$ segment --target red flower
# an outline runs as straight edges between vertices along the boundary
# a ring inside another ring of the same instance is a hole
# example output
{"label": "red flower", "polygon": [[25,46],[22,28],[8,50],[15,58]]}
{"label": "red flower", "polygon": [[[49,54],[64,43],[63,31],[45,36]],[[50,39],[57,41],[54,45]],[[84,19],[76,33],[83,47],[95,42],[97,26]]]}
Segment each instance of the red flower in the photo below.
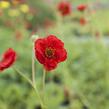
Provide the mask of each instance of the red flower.
{"label": "red flower", "polygon": [[20,41],[21,40],[23,36],[21,31],[17,30],[15,33],[15,37],[17,41]]}
{"label": "red flower", "polygon": [[49,19],[45,19],[44,24],[45,29],[47,29],[53,26],[54,26],[54,22],[53,21]]}
{"label": "red flower", "polygon": [[58,5],[58,8],[59,12],[63,15],[61,16],[65,16],[71,14],[72,9],[71,8],[71,4],[68,2],[62,1],[64,2],[60,2]]}
{"label": "red flower", "polygon": [[77,8],[79,11],[86,11],[84,10],[88,7],[84,4],[79,5]]}
{"label": "red flower", "polygon": [[67,56],[67,53],[65,49],[64,48],[64,43],[55,36],[53,35],[49,35],[48,37],[41,39],[36,40],[35,43],[35,55],[39,62],[44,65],[44,68],[48,71],[52,70],[56,68],[58,63],[59,63],[66,60]]}
{"label": "red flower", "polygon": [[3,55],[3,56],[0,62],[0,71],[4,71],[3,70],[8,68],[15,62],[16,58],[16,52],[11,48],[9,48]]}
{"label": "red flower", "polygon": [[100,38],[100,32],[98,31],[96,31],[95,36],[98,41]]}
{"label": "red flower", "polygon": [[80,18],[80,23],[81,25],[85,25],[87,22],[88,21],[84,18]]}

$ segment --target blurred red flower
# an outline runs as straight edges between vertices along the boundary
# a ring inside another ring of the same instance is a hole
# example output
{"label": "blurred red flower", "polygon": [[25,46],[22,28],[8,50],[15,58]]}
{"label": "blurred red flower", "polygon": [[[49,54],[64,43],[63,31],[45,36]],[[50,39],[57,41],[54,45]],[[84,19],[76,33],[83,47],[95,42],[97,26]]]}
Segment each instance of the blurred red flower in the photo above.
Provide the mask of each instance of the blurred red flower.
{"label": "blurred red flower", "polygon": [[44,25],[45,29],[47,29],[54,26],[54,21],[50,19],[45,19],[44,21]]}
{"label": "blurred red flower", "polygon": [[80,24],[83,25],[87,24],[87,20],[84,18],[80,18]]}
{"label": "blurred red flower", "polygon": [[21,31],[17,30],[15,33],[15,37],[17,41],[20,41],[22,39],[23,35]]}
{"label": "blurred red flower", "polygon": [[100,38],[100,32],[98,31],[96,31],[95,34],[96,39],[99,40]]}
{"label": "blurred red flower", "polygon": [[72,8],[71,9],[71,4],[69,2],[63,1],[58,4],[58,8],[59,12],[63,15],[61,16],[65,16],[71,14]]}
{"label": "blurred red flower", "polygon": [[85,11],[87,7],[85,4],[81,4],[76,8],[80,11]]}
{"label": "blurred red flower", "polygon": [[3,55],[3,56],[0,62],[0,71],[4,71],[3,70],[8,68],[15,62],[16,58],[16,52],[11,48],[9,48]]}
{"label": "blurred red flower", "polygon": [[49,35],[48,37],[41,39],[41,38],[36,40],[35,43],[35,55],[39,62],[44,65],[44,68],[48,71],[52,70],[56,68],[58,63],[59,63],[66,60],[67,56],[67,53],[65,49],[64,48],[64,43],[59,39],[55,36],[53,35]]}

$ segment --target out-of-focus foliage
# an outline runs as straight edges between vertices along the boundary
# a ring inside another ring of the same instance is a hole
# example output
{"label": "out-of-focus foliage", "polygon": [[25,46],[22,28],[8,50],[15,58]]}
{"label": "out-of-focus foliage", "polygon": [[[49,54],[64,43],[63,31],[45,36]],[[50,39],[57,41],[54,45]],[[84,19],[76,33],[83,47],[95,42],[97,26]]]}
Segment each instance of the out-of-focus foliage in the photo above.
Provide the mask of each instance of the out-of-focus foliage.
{"label": "out-of-focus foliage", "polygon": [[[54,1],[54,4],[45,3],[43,0],[28,0],[27,4],[31,9],[30,13],[22,13],[18,16],[13,17],[9,17],[7,14],[0,17],[0,58],[4,50],[12,46],[17,52],[18,56],[15,67],[19,68],[24,74],[31,78],[31,59],[32,47],[31,32],[35,30],[38,35],[42,37],[48,34],[54,34],[65,42],[65,46],[68,52],[68,58],[66,62],[60,64],[56,70],[51,73],[47,73],[46,84],[46,104],[48,105],[48,109],[105,109],[109,109],[109,78],[108,80],[109,74],[109,48],[107,43],[103,41],[103,36],[100,36],[100,39],[98,41],[92,34],[90,28],[90,24],[84,25],[86,26],[81,26],[78,21],[81,13],[76,10],[73,12],[72,10],[72,15],[67,17],[63,19],[56,10],[56,6],[59,1]],[[40,109],[39,101],[33,90],[30,87],[30,86],[25,79],[19,76],[12,68],[6,70],[0,74],[0,109]],[[102,35],[108,35],[109,30],[108,27],[108,20],[109,16],[108,14],[108,10],[104,11],[105,10],[98,10],[92,17],[92,26],[95,33],[98,29]],[[36,83],[41,94],[42,66],[36,61]],[[74,4],[78,4],[83,2],[86,3],[86,0],[68,0]],[[85,35],[86,41],[81,41]],[[7,13],[8,9],[3,12]],[[89,20],[91,16],[87,16]],[[70,96],[66,97],[66,93]],[[100,1],[105,2],[106,0],[102,0]],[[18,7],[15,8],[18,9]],[[89,40],[86,39],[89,38]]]}

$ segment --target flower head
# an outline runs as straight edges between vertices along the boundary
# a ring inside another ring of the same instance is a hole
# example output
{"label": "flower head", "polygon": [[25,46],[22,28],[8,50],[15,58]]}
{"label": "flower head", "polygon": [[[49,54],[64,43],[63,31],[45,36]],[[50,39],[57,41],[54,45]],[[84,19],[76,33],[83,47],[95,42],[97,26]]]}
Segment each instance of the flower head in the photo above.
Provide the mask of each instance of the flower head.
{"label": "flower head", "polygon": [[27,4],[23,4],[20,6],[20,10],[24,13],[28,13],[29,11],[29,6]]}
{"label": "flower head", "polygon": [[0,8],[5,9],[10,7],[10,3],[7,1],[0,1]]}
{"label": "flower head", "polygon": [[61,16],[65,16],[71,14],[72,9],[71,8],[71,4],[69,2],[63,1],[58,4],[58,8],[59,12],[63,15]]}
{"label": "flower head", "polygon": [[0,63],[0,71],[2,71],[8,68],[15,62],[16,58],[16,52],[11,48],[9,48],[3,55],[1,60]]}
{"label": "flower head", "polygon": [[65,49],[64,48],[64,43],[59,39],[55,36],[53,35],[49,35],[48,37],[44,38],[40,39],[42,38],[36,40],[35,43],[35,55],[39,62],[44,65],[44,68],[48,71],[52,70],[56,68],[58,63],[65,61],[67,57],[67,53]]}
{"label": "flower head", "polygon": [[80,4],[77,8],[78,10],[82,12],[86,10],[87,6],[84,4]]}

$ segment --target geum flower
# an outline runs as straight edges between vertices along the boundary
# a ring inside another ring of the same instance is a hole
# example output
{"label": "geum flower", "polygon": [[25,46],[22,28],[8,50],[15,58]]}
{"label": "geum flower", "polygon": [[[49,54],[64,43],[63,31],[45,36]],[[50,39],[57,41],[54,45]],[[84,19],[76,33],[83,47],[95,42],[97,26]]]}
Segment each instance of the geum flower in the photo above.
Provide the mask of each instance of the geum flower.
{"label": "geum flower", "polygon": [[86,19],[82,17],[81,19],[80,17],[80,21],[79,21],[82,26],[86,25],[88,23],[87,19]]}
{"label": "geum flower", "polygon": [[63,1],[58,4],[58,9],[62,16],[66,16],[70,14],[71,14],[72,8],[70,3],[65,1]]}
{"label": "geum flower", "polygon": [[10,67],[11,66],[12,66],[16,59],[16,52],[11,48],[9,48],[3,55],[1,60],[0,63],[0,71],[2,71]]}
{"label": "geum flower", "polygon": [[49,35],[48,37],[44,38],[37,39],[35,42],[35,55],[38,60],[42,65],[43,63],[43,65],[46,70],[47,71],[48,71],[52,70],[56,68],[58,63],[65,61],[67,57],[67,53],[64,47],[64,43],[59,39],[55,36],[53,35]]}
{"label": "geum flower", "polygon": [[87,6],[88,5],[82,4],[81,4],[77,6],[78,11],[81,11],[82,12],[86,10]]}

